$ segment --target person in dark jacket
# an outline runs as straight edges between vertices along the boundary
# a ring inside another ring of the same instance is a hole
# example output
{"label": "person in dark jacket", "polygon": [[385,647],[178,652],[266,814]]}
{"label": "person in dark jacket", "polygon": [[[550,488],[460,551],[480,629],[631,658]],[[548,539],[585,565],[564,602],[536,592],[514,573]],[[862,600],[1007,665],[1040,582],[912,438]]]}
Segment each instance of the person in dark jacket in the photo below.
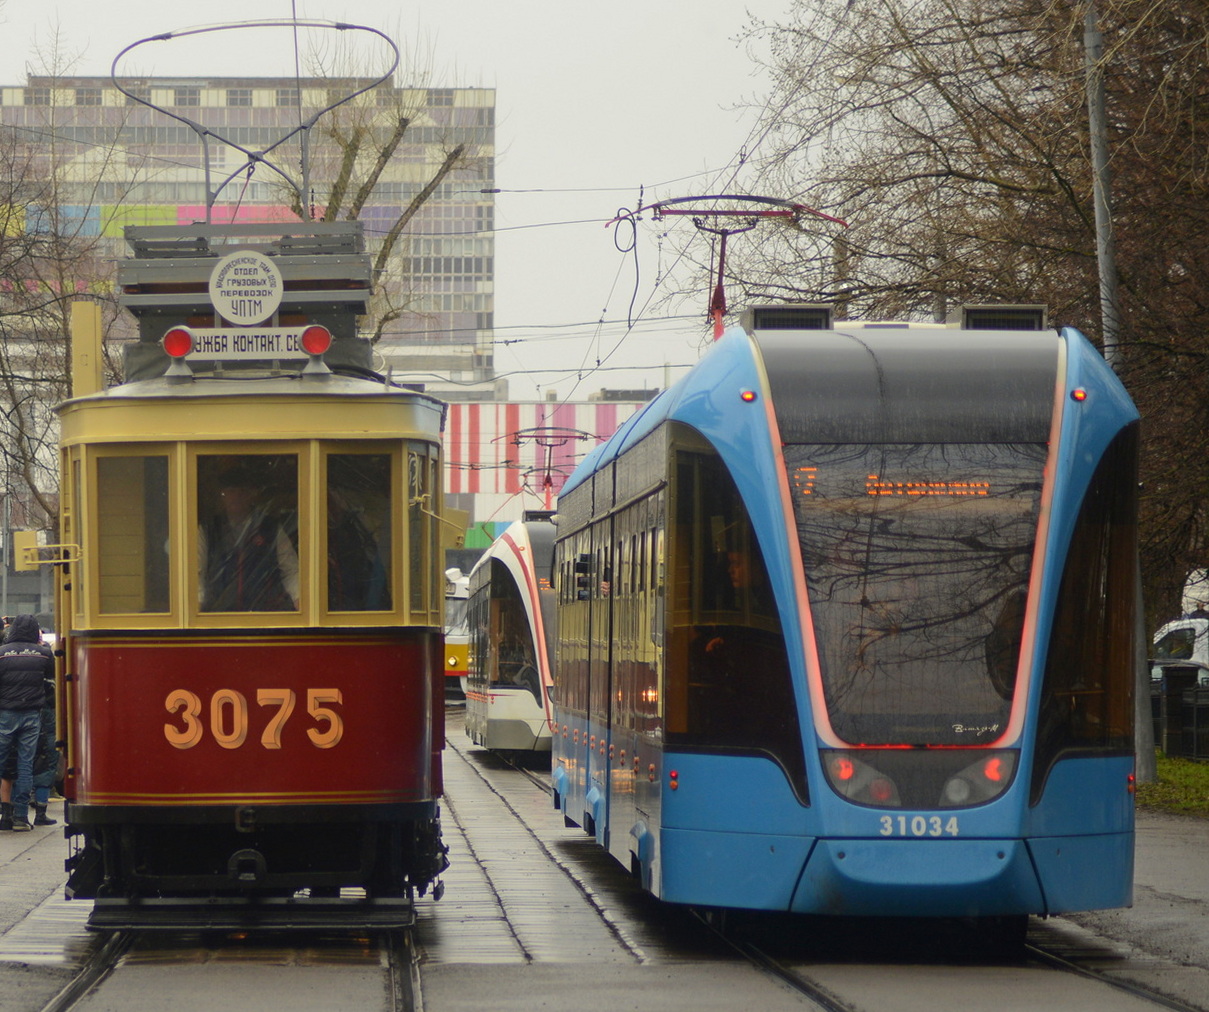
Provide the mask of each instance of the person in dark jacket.
{"label": "person in dark jacket", "polygon": [[[41,827],[56,825],[58,820],[49,817],[47,813],[51,790],[58,780],[61,755],[57,746],[57,730],[54,680],[49,676],[45,682],[45,695],[40,717],[40,730],[33,768],[33,787],[30,801],[32,826]],[[10,748],[7,760],[0,769],[0,803],[10,802],[17,768],[17,749]]]}
{"label": "person in dark jacket", "polygon": [[41,631],[36,618],[31,615],[19,615],[14,618],[5,643],[0,648],[0,770],[4,765],[11,750],[15,749],[17,756],[16,776],[10,804],[0,804],[0,830],[28,831],[32,828],[27,817],[34,759],[38,743],[46,680],[53,677],[53,659],[51,649],[41,642]]}

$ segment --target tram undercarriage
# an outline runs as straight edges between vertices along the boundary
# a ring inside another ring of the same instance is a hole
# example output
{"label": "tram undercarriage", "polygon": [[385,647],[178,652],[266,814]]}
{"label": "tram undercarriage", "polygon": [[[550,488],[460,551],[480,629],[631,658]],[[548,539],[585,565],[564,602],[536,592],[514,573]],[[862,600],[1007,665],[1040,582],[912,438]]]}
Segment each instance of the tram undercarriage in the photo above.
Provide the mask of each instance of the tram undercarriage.
{"label": "tram undercarriage", "polygon": [[397,927],[412,923],[414,893],[442,892],[438,877],[448,864],[434,803],[398,806],[311,806],[300,808],[209,807],[189,813],[193,821],[183,822],[180,809],[171,812],[106,810],[93,823],[75,818],[67,890],[69,897],[97,900],[88,925],[95,929],[236,929],[240,928]]}

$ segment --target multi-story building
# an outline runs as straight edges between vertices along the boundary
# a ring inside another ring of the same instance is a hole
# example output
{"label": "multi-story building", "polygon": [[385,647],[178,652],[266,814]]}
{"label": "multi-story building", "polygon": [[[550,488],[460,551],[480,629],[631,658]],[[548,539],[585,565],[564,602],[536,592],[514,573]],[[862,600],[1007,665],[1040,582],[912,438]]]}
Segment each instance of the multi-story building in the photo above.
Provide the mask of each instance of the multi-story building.
{"label": "multi-story building", "polygon": [[[361,219],[371,254],[388,253],[375,267],[375,304],[364,322],[386,369],[446,376],[461,396],[480,396],[493,388],[494,160],[494,93],[492,89],[377,86],[322,117],[309,130],[298,127],[326,106],[372,83],[363,79],[275,78],[122,78],[120,90],[108,77],[30,77],[25,84],[0,87],[0,129],[16,163],[32,170],[30,200],[21,203],[5,228],[53,232],[95,245],[102,265],[128,254],[122,239],[125,225],[187,225],[204,220],[214,223],[289,222],[303,215]],[[75,278],[79,286],[102,291],[108,278]],[[396,148],[379,163],[402,125]],[[309,190],[304,209],[298,193]]]}
{"label": "multi-story building", "polygon": [[[114,263],[132,255],[124,237],[125,226],[187,226],[295,222],[302,216],[360,219],[374,266],[375,300],[363,320],[362,335],[377,336],[375,366],[399,375],[423,375],[427,390],[452,402],[447,422],[445,487],[450,504],[471,514],[470,544],[482,544],[525,509],[547,506],[577,461],[641,406],[642,396],[576,403],[510,402],[494,371],[494,92],[490,89],[377,86],[317,121],[313,129],[288,134],[326,105],[371,83],[360,79],[123,77],[120,90],[108,77],[31,77],[24,83],[0,87],[0,150],[21,182],[0,195],[0,236],[36,235],[61,239],[60,253],[41,258],[61,265],[55,278],[0,277],[0,324],[6,300],[43,288],[50,297],[78,292],[102,295],[111,307],[111,339],[135,336],[135,321],[117,310]],[[403,125],[396,149],[379,167],[379,155]],[[299,166],[304,133],[310,155],[306,173]],[[29,578],[11,575],[13,594]]]}

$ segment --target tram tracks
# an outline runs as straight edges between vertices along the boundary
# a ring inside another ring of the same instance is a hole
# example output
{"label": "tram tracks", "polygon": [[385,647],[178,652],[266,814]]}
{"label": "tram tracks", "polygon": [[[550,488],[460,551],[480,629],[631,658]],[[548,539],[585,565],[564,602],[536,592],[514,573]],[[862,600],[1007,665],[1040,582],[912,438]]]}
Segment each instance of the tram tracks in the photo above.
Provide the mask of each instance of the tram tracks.
{"label": "tram tracks", "polygon": [[1195,1006],[1170,997],[1134,981],[1113,976],[1103,971],[1078,963],[1046,947],[1028,942],[1023,949],[1028,957],[1053,969],[1098,982],[1123,993],[1137,997],[1154,1005],[1176,1012],[1206,1012],[1206,1005]]}
{"label": "tram tracks", "polygon": [[[1041,967],[1095,984],[1153,1007],[1179,1012],[1209,1012],[1209,1002],[1194,1004],[1171,997],[1146,984],[1127,977],[1122,967],[1105,970],[1093,965],[1104,960],[1111,943],[1099,938],[1090,941],[1091,949],[1070,952],[1050,926],[1064,922],[1045,922],[1034,919],[1028,942],[1013,956],[991,941],[983,940],[957,961],[956,972],[972,967]],[[730,920],[723,912],[695,911],[696,920],[718,940],[750,964],[827,1012],[849,1012],[865,1005],[845,999],[842,988],[831,989],[794,964],[799,958],[772,955],[768,947],[729,930]],[[510,769],[545,792],[552,793],[550,785],[521,762],[500,756]],[[851,961],[852,955],[836,951],[838,946],[822,945],[822,953],[815,951],[813,956],[825,965],[833,958]],[[923,960],[938,966],[935,955],[920,954]],[[892,955],[887,966],[896,962]],[[1123,958],[1110,957],[1122,964]],[[816,948],[808,943],[806,949]]]}
{"label": "tram tracks", "polygon": [[396,929],[384,933],[382,943],[386,951],[388,965],[389,1005],[390,1012],[424,1012],[423,993],[412,929]]}
{"label": "tram tracks", "polygon": [[[1006,971],[1013,986],[1026,987],[1025,978],[1029,971],[1047,970],[1093,984],[1094,991],[1081,990],[1077,1003],[1068,1007],[1084,1009],[1157,1007],[1175,1012],[1206,1012],[1206,1004],[1195,1005],[1175,999],[1149,986],[1082,963],[1063,955],[1047,944],[1029,941],[1014,955],[986,952],[979,956],[953,962],[933,956],[921,969],[937,971],[937,979],[969,977],[972,985],[986,972]],[[700,923],[747,962],[807,999],[824,1012],[855,1012],[879,1007],[865,994],[847,994],[843,974],[838,975],[841,983],[825,983],[817,978],[832,975],[837,965],[827,958],[810,964],[815,973],[800,965],[791,965],[798,957],[786,958],[773,955],[760,942],[738,936],[727,929],[726,919],[712,917],[704,912],[696,912]],[[867,972],[885,971],[891,974],[909,967],[917,972],[922,967],[909,956],[906,960],[880,965],[859,961],[855,964]],[[1104,998],[1103,987],[1135,1001],[1139,1004]],[[1055,1000],[1053,1007],[1067,1007]]]}
{"label": "tram tracks", "polygon": [[823,1012],[858,1012],[858,1006],[846,1003],[816,982],[784,965],[755,944],[728,938],[725,933],[708,924],[708,920],[702,919],[702,923],[749,963],[811,1001]]}
{"label": "tram tracks", "polygon": [[[105,932],[69,982],[40,1007],[37,1012],[81,1012],[92,1009],[122,1007],[131,994],[141,995],[146,989],[119,976],[150,967],[178,972],[209,963],[207,986],[195,994],[177,993],[172,1005],[183,1010],[223,1007],[223,996],[241,992],[240,981],[248,966],[279,977],[279,970],[302,966],[327,966],[346,969],[359,964],[367,976],[362,992],[386,994],[382,1012],[423,1012],[425,1006],[411,929],[402,928],[365,933],[354,930],[318,938],[307,933],[284,936],[258,936],[239,932],[203,935],[129,930]],[[283,976],[271,990],[277,1003],[269,1006],[253,1000],[249,1007],[287,1009],[295,1003],[314,1008],[317,993],[322,993],[313,981],[300,986],[296,999],[290,999],[299,982]],[[332,992],[330,1007],[343,1007],[339,993]],[[375,1006],[356,1000],[356,1007],[371,1008]],[[109,994],[112,982],[118,985],[114,995]]]}
{"label": "tram tracks", "polygon": [[[556,866],[584,910],[591,911],[594,921],[601,926],[618,954],[637,965],[646,962],[646,954],[580,872],[563,858],[532,822],[532,816],[520,809],[493,778],[493,770],[505,773],[518,772],[548,796],[551,788],[528,770],[493,753],[475,752],[473,759],[465,750],[451,742],[447,753],[459,758],[462,771],[473,776],[477,788],[466,804],[459,801],[458,791],[447,792],[445,807],[465,842],[469,858],[478,866],[499,910],[500,916],[526,962],[565,952],[566,935],[592,930],[580,919],[568,925],[570,913],[564,898],[562,922],[543,924],[541,910],[547,908],[556,888],[547,880],[537,895],[532,890],[532,876],[518,875],[518,863],[525,860],[524,851],[535,850],[542,866]],[[509,834],[500,821],[489,819],[477,825],[469,820],[470,809],[480,818],[484,798],[505,811],[511,824],[519,828]],[[512,857],[502,860],[498,857],[501,848]],[[461,782],[463,792],[471,786],[464,777]],[[489,852],[494,860],[484,860],[484,854]]]}
{"label": "tram tracks", "polygon": [[131,931],[113,931],[97,945],[69,983],[44,1005],[40,1012],[67,1012],[76,1007],[82,998],[98,986],[115,968],[123,955],[129,950],[135,939],[135,933]]}

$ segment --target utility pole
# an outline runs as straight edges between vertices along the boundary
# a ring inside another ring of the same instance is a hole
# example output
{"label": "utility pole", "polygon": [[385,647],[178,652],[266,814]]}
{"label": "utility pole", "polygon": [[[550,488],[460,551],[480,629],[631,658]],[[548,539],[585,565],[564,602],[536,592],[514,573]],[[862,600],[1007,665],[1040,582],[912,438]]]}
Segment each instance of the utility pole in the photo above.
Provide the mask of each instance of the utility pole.
{"label": "utility pole", "polygon": [[[1103,48],[1095,1],[1088,0],[1084,13],[1085,25],[1084,42],[1089,131],[1093,176],[1094,211],[1102,322],[1103,357],[1115,371],[1119,364],[1119,334],[1120,324],[1114,242],[1111,216],[1105,93],[1102,61]],[[1139,782],[1150,783],[1157,781],[1157,776],[1150,707],[1150,678],[1140,569],[1136,577],[1135,737],[1136,777]]]}
{"label": "utility pole", "polygon": [[1117,276],[1110,204],[1110,176],[1109,172],[1104,81],[1102,62],[1103,47],[1094,0],[1089,0],[1085,8],[1085,32],[1084,36],[1086,83],[1093,182],[1094,213],[1102,322],[1103,355],[1111,367],[1118,368],[1118,347],[1120,323],[1117,293]]}

